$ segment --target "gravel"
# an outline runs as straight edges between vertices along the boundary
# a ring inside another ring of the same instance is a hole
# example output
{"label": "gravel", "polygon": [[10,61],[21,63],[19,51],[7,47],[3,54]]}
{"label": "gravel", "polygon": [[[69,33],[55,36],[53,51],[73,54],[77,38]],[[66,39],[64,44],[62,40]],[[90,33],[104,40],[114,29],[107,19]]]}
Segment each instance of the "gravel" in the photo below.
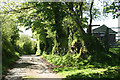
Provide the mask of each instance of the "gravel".
{"label": "gravel", "polygon": [[55,73],[51,73],[53,72],[49,71],[48,67],[44,64],[44,62],[39,56],[31,55],[24,55],[22,56],[21,56],[19,60],[14,63],[16,64],[9,66],[11,67],[8,71],[8,73],[6,73],[5,78],[4,80],[22,80],[22,78],[61,78],[63,77]]}

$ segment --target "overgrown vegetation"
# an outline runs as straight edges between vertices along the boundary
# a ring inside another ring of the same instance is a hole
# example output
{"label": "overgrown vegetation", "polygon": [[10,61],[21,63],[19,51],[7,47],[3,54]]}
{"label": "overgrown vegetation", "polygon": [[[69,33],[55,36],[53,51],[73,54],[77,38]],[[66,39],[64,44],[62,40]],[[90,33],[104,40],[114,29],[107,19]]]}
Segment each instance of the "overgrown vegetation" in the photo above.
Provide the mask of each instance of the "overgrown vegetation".
{"label": "overgrown vegetation", "polygon": [[19,31],[20,31],[17,25],[17,22],[13,19],[17,19],[13,16],[15,15],[8,14],[10,15],[0,15],[1,22],[2,34],[2,72],[4,72],[9,66],[11,64],[15,61],[20,57],[20,55],[24,54],[28,54],[35,53],[34,48],[36,46],[32,45],[36,43],[35,42],[31,42],[33,41],[26,35],[19,36],[21,35],[19,35]]}
{"label": "overgrown vegetation", "polygon": [[[114,78],[118,79],[120,76],[120,57],[118,57],[120,52],[118,53],[114,53],[115,55],[112,54],[108,56],[111,56],[111,60],[107,63],[100,63],[93,61],[95,62],[91,62],[91,56],[84,56],[83,58],[77,57],[80,55],[76,54],[70,55],[67,54],[63,56],[55,55],[45,55],[45,54],[40,57],[46,58],[45,59],[49,62],[57,66],[59,66],[52,69],[54,70],[54,71],[63,76],[66,78],[70,79],[73,78],[71,79],[76,78],[88,78],[86,79],[93,78],[112,78],[116,79]],[[111,51],[115,51],[114,49]]]}
{"label": "overgrown vegetation", "polygon": [[16,44],[18,47],[18,51],[21,55],[24,54],[24,55],[27,54],[35,54],[35,52],[36,42],[30,39],[30,36],[26,35],[21,35],[19,40],[17,40]]}
{"label": "overgrown vegetation", "polygon": [[2,29],[2,69],[3,71],[6,70],[7,67],[13,62],[17,59],[18,59],[19,55],[18,51],[17,53],[16,50],[16,42],[19,38],[19,34],[18,31],[19,31],[17,27],[16,28],[16,23],[9,17],[12,15],[4,15],[0,16],[2,21],[1,25]]}
{"label": "overgrown vegetation", "polygon": [[76,68],[72,67],[62,68],[53,69],[57,72],[59,73],[57,74],[60,74],[69,79],[73,78],[71,79],[76,78],[82,78],[86,79],[87,77],[87,79],[92,78],[104,78],[102,79],[106,78],[109,79],[107,78],[112,78],[116,79],[114,78],[118,79],[120,77],[119,73],[120,75],[119,69],[120,71],[119,67],[111,67],[111,66],[103,68],[94,68],[90,67],[95,65],[93,65],[88,65],[84,66],[80,66],[84,68]]}
{"label": "overgrown vegetation", "polygon": [[[91,77],[96,78],[106,78],[104,77],[113,78],[118,78],[120,73],[119,71],[120,55],[120,49],[113,49],[113,48],[108,51],[109,50],[107,44],[103,46],[103,45],[96,37],[92,36],[92,20],[98,18],[101,12],[99,8],[94,5],[94,0],[92,0],[92,2],[91,3],[86,1],[87,2],[47,2],[26,2],[14,5],[16,3],[3,3],[7,6],[3,6],[2,17],[2,30],[3,42],[2,40],[3,52],[3,71],[6,67],[8,62],[11,62],[15,60],[19,55],[20,54],[28,54],[35,53],[36,55],[40,55],[51,63],[55,65],[61,67],[59,68],[55,68],[54,70],[59,73],[63,74],[65,77],[70,78],[76,77],[87,78]],[[30,37],[25,35],[19,36],[19,31],[18,26],[24,26],[26,30],[30,28],[32,29],[33,36],[32,37],[37,40],[36,41],[36,42],[31,40]],[[116,12],[118,9],[118,4],[116,3],[111,4],[113,8],[109,8],[108,6],[106,2],[106,5],[104,9],[105,13],[112,12],[109,10],[113,9],[113,14],[115,13],[114,17],[116,17],[116,19],[118,15]],[[87,31],[84,30],[87,29]],[[115,75],[112,74],[117,74]]]}

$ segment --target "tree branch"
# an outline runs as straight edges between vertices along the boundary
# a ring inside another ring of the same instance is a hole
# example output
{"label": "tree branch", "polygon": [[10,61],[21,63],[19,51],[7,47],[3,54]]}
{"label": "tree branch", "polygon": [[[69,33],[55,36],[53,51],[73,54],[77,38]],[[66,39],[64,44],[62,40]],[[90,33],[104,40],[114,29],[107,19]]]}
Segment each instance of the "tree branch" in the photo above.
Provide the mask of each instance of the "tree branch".
{"label": "tree branch", "polygon": [[[67,4],[66,2],[66,4],[68,8],[73,14],[74,16],[69,15],[72,17],[76,16],[75,17],[75,21],[77,25],[80,29],[81,33],[83,33],[84,35],[85,32],[82,27],[81,24],[82,24],[80,19],[78,18],[81,17],[77,15],[80,15],[76,13],[75,12],[73,9],[73,3]],[[83,1],[82,3],[81,1],[81,8],[82,8]],[[82,13],[82,9],[81,9],[80,14],[83,14]]]}
{"label": "tree branch", "polygon": [[21,13],[22,11],[20,10],[27,10],[25,9],[35,8],[35,6],[30,6],[32,7],[28,7],[20,8],[19,10],[11,9],[13,10],[3,12],[4,14],[8,13],[13,12]]}
{"label": "tree branch", "polygon": [[90,25],[88,27],[88,34],[92,35],[92,11],[94,0],[92,0],[92,2],[90,8]]}

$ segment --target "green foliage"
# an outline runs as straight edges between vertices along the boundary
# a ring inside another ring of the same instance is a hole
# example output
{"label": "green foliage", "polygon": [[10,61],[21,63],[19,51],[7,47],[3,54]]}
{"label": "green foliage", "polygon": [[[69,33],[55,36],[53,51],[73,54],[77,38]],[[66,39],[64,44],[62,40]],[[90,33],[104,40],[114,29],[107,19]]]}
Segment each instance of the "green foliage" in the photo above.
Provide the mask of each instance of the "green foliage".
{"label": "green foliage", "polygon": [[119,15],[120,17],[119,11],[118,13],[120,6],[119,8],[119,4],[120,2],[118,1],[114,2],[114,0],[111,4],[109,3],[105,3],[104,8],[104,13],[108,13],[106,14],[111,13],[112,13],[113,17],[113,19],[118,18]]}
{"label": "green foliage", "polygon": [[34,50],[36,43],[35,45],[35,41],[31,40],[30,37],[31,36],[25,35],[21,35],[19,40],[17,40],[17,44],[18,48],[20,54],[30,54],[35,53],[35,50]]}
{"label": "green foliage", "polygon": [[120,55],[120,48],[110,48],[110,52],[112,52],[116,54]]}
{"label": "green foliage", "polygon": [[18,29],[14,20],[14,17],[10,15],[0,15],[2,22],[1,21],[2,33],[2,71],[4,72],[9,65],[19,58],[19,54],[20,53],[16,52],[16,47],[15,49],[16,45],[16,42],[19,38],[19,32],[18,34],[19,29]]}
{"label": "green foliage", "polygon": [[111,60],[111,61],[108,62],[111,63],[111,65],[119,65],[120,61],[120,48],[110,48],[110,50],[108,51],[110,51],[108,55]]}
{"label": "green foliage", "polygon": [[[82,7],[82,11],[79,10],[80,4],[78,3],[66,3],[64,4],[60,2],[56,3],[47,2],[43,3],[39,2],[26,2],[21,4],[23,5],[18,8],[16,6],[15,11],[21,12],[19,13],[21,14],[17,13],[20,15],[17,15],[18,22],[27,29],[32,28],[32,31],[34,35],[34,39],[35,37],[37,41],[37,55],[41,55],[44,50],[48,55],[49,53],[56,54],[65,54],[71,50],[71,46],[79,41],[80,42],[82,43],[79,38],[80,32],[83,28],[88,28],[88,17],[89,15],[87,14],[88,16],[83,17],[82,14],[85,14],[84,11],[88,13],[89,7],[86,5],[90,5],[90,3],[83,3]],[[78,26],[75,19],[77,16],[77,19],[79,15],[81,18],[79,22],[81,22],[81,27],[80,25]],[[68,9],[70,6],[70,9],[75,8],[77,12],[76,16],[74,15],[74,11],[72,11]],[[83,42],[88,43],[90,42],[87,39],[86,42],[85,39],[89,36],[85,36],[86,38],[83,39]],[[96,10],[94,7],[93,13],[97,15]],[[77,49],[78,53],[80,48],[79,46]],[[70,16],[71,15],[67,13],[71,13],[74,17]],[[88,50],[89,53],[91,49],[85,48]],[[94,46],[92,46],[90,45],[90,48]],[[83,45],[85,46],[87,46],[88,45]],[[91,50],[91,55],[92,53],[92,51]],[[77,38],[74,37],[78,36],[77,37]],[[93,50],[93,51],[97,51],[95,50]],[[83,36],[85,35],[81,35]],[[96,44],[95,42],[94,44]],[[95,47],[96,49],[96,46]]]}
{"label": "green foliage", "polygon": [[89,79],[90,78],[94,79],[94,78],[96,79],[101,78],[99,79],[104,78],[102,79],[107,78],[114,79],[112,78],[116,79],[114,78],[119,78],[120,72],[119,73],[119,69],[120,71],[119,66],[115,66],[111,67],[113,66],[104,67],[100,67],[100,69],[98,66],[98,68],[93,65],[86,65],[84,66],[80,66],[80,68],[75,67],[71,67],[59,68],[54,68],[53,70],[57,72],[59,74],[63,76],[68,79],[72,79],[76,78],[81,79],[87,79],[85,78]]}
{"label": "green foliage", "polygon": [[80,60],[80,57],[79,59],[78,54],[71,55],[67,54],[63,56],[62,55],[60,56],[55,54],[53,55],[43,55],[42,57],[46,59],[51,63],[58,66],[66,67],[77,66],[75,67],[85,64],[81,61],[83,60]]}
{"label": "green foliage", "polygon": [[[120,73],[119,72],[118,70],[120,69],[115,68],[117,69],[114,69],[110,70],[112,69],[98,68],[87,68],[89,69],[76,70],[78,69],[74,70],[76,72],[68,72],[64,73],[66,72],[62,73],[65,74],[66,77],[69,78],[88,78],[86,79],[91,78],[96,78],[94,79],[99,78],[104,78],[102,79],[107,78],[118,78]],[[115,75],[114,76],[114,74],[115,74]]]}
{"label": "green foliage", "polygon": [[[83,58],[80,58],[79,54],[71,54],[73,55],[67,54],[63,56],[62,55],[60,56],[55,54],[53,55],[48,55],[45,54],[41,56],[49,61],[47,62],[49,62],[55,65],[63,67],[80,67],[84,65],[87,65],[92,64],[90,63],[91,59],[89,58],[85,58],[87,59]],[[102,66],[102,65],[100,62],[98,66],[97,62],[96,61],[96,63],[92,63],[93,66],[94,64],[96,67],[100,66],[98,67]],[[90,56],[89,55],[89,57],[90,57]]]}
{"label": "green foliage", "polygon": [[[59,68],[54,68],[52,69],[58,73],[58,74],[62,75],[67,78],[69,79],[72,78],[72,79],[75,78],[118,78],[120,74],[119,69],[120,71],[119,67],[119,57],[116,56],[109,53],[109,54],[106,55],[110,56],[111,60],[110,59],[108,63],[101,62],[103,63],[100,62],[99,64],[97,61],[91,62],[91,58],[92,60],[91,56],[94,56],[92,55],[90,56],[86,58],[86,59],[82,57],[81,59],[80,57],[82,56],[80,56],[77,54],[72,54],[74,55],[67,54],[63,56],[61,55],[62,56],[57,55],[53,54],[55,55],[47,55],[45,54],[41,56],[46,59],[49,62],[55,65],[59,66]],[[118,66],[116,66],[117,64]]]}
{"label": "green foliage", "polygon": [[[94,37],[90,35],[84,31],[84,28],[88,28],[89,24],[89,5],[91,5],[91,3],[84,2],[76,3],[71,3],[67,2],[63,3],[59,2],[58,3],[54,2],[44,2],[46,3],[38,2],[25,2],[18,6],[19,7],[10,8],[10,12],[8,7],[5,10],[5,6],[3,12],[7,12],[9,14],[4,14],[0,16],[2,19],[2,33],[3,39],[2,37],[3,55],[3,69],[7,69],[5,68],[9,65],[5,65],[9,62],[10,63],[17,59],[19,55],[19,53],[22,54],[28,54],[35,53],[35,48],[37,48],[36,53],[36,55],[41,55],[51,63],[58,66],[63,67],[61,68],[55,69],[55,71],[63,73],[67,77],[75,77],[77,76],[83,78],[95,77],[96,78],[105,77],[109,77],[110,75],[110,78],[115,77],[119,74],[117,70],[111,69],[106,70],[105,67],[106,67],[111,64],[116,65],[120,62],[119,59],[119,52],[120,51],[111,49],[112,52],[117,54],[106,53],[106,52],[102,44]],[[33,36],[36,40],[36,42],[30,39],[30,37],[26,35],[22,35],[19,39],[19,29],[17,28],[18,24],[19,26],[23,25],[26,29],[26,30],[30,28],[32,29]],[[106,7],[106,11],[111,12],[116,15],[113,17],[117,17],[116,11],[118,11],[118,4],[116,7],[114,3],[110,7],[109,9],[107,4]],[[94,7],[93,8],[92,12],[93,16],[93,20],[94,19],[100,14],[99,10]],[[117,74],[115,76],[111,76],[113,71],[113,73]],[[71,50],[73,45],[75,50]],[[7,6],[13,6],[11,4]],[[112,11],[110,10],[113,9]],[[82,15],[87,15],[85,16]],[[46,54],[51,54],[49,55]]]}

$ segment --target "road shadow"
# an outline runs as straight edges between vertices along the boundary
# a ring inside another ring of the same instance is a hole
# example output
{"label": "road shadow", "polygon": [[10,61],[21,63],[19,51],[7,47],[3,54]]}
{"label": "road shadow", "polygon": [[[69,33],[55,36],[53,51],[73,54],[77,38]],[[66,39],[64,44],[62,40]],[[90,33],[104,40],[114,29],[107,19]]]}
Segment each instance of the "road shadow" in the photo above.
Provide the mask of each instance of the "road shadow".
{"label": "road shadow", "polygon": [[17,68],[26,68],[27,66],[36,65],[36,64],[25,62],[21,62],[23,63],[16,63],[12,66],[10,66],[10,69]]}

